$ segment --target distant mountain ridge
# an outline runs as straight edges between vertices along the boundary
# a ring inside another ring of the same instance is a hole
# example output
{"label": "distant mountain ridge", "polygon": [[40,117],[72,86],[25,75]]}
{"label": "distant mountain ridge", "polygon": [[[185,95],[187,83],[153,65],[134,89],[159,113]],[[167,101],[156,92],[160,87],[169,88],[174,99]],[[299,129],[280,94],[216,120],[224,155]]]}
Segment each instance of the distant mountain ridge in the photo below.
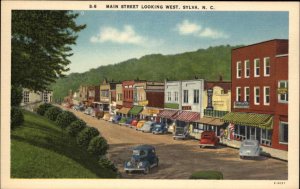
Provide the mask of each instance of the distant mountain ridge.
{"label": "distant mountain ridge", "polygon": [[83,73],[73,73],[64,78],[58,79],[56,83],[51,86],[51,88],[54,92],[54,99],[62,98],[67,95],[70,88],[74,91],[78,89],[80,85],[99,85],[105,77],[110,81],[119,81],[135,79],[157,81],[164,81],[165,79],[174,80],[185,80],[197,78],[212,81],[217,81],[222,74],[223,80],[231,80],[231,50],[240,46],[221,45],[221,46],[210,47],[206,49],[200,49],[196,51],[172,55],[168,55],[156,54],[146,55],[138,59],[131,59],[112,65],[101,66]]}

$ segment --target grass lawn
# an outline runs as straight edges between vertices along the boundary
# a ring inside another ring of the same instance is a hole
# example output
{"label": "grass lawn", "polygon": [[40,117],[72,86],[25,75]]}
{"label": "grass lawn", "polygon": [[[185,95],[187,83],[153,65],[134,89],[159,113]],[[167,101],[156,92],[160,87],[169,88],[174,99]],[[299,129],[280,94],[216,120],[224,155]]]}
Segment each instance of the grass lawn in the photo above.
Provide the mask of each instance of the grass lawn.
{"label": "grass lawn", "polygon": [[11,177],[14,178],[116,178],[116,173],[110,170],[103,168],[97,164],[98,160],[87,152],[87,151],[78,147],[75,138],[70,137],[65,133],[62,135],[61,129],[52,122],[44,117],[35,114],[27,111],[23,111],[25,120],[22,126],[12,131],[11,136]]}

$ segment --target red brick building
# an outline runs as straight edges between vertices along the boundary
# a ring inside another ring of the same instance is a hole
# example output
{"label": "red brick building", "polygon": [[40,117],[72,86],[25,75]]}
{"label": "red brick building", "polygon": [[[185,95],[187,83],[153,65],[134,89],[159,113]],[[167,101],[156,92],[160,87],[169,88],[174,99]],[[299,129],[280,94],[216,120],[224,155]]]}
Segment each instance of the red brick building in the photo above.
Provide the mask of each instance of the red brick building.
{"label": "red brick building", "polygon": [[288,150],[288,40],[275,39],[238,48],[232,50],[232,62],[231,66],[232,74],[232,81],[231,112],[223,117],[225,122],[229,122],[234,129],[231,137],[236,140],[253,139],[257,139],[262,145],[282,150]]}

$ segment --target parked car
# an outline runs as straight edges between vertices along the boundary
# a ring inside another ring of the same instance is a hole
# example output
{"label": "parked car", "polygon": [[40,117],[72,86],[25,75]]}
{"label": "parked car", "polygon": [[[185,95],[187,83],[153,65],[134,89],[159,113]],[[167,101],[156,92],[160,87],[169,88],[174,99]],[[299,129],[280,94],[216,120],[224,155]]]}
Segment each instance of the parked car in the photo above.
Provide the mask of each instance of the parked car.
{"label": "parked car", "polygon": [[142,127],[142,128],[139,129],[143,132],[152,132],[153,129],[156,123],[151,121],[148,121],[144,123]]}
{"label": "parked car", "polygon": [[122,117],[119,115],[115,115],[112,120],[112,123],[116,123],[116,124],[120,122],[118,121],[120,121]]}
{"label": "parked car", "polygon": [[85,109],[83,104],[82,104],[80,105],[79,106],[79,111],[84,111],[84,109]]}
{"label": "parked car", "polygon": [[166,134],[167,133],[167,129],[165,125],[166,124],[160,123],[156,123],[153,128],[152,131],[153,134]]}
{"label": "parked car", "polygon": [[251,140],[250,139],[242,141],[239,151],[240,158],[243,159],[246,157],[259,157],[262,150],[258,141],[256,140]]}
{"label": "parked car", "polygon": [[141,130],[141,129],[145,123],[147,121],[145,120],[141,120],[137,123],[136,130]]}
{"label": "parked car", "polygon": [[184,139],[182,140],[186,139],[190,138],[190,137],[187,127],[181,127],[177,126],[176,128],[175,126],[175,129],[173,137],[174,140],[179,139]]}
{"label": "parked car", "polygon": [[132,118],[128,117],[125,123],[126,126],[130,126],[132,121]]}
{"label": "parked car", "polygon": [[219,139],[216,135],[214,131],[203,131],[201,134],[201,136],[199,144],[200,148],[203,148],[207,146],[217,147],[218,143],[219,143]]}
{"label": "parked car", "polygon": [[79,105],[75,105],[71,108],[74,110],[79,111],[80,110],[80,106]]}
{"label": "parked car", "polygon": [[131,123],[131,127],[137,128],[136,127],[138,123],[138,120],[136,119],[132,119]]}
{"label": "parked car", "polygon": [[92,107],[89,107],[85,109],[84,113],[88,115],[91,115],[93,111]]}
{"label": "parked car", "polygon": [[125,172],[128,173],[134,171],[142,171],[144,174],[148,174],[150,171],[150,169],[156,166],[157,168],[159,161],[159,159],[156,154],[155,149],[153,146],[149,145],[141,145],[134,148],[133,147],[132,155],[130,161],[125,162],[124,167]]}
{"label": "parked car", "polygon": [[119,122],[120,125],[124,125],[126,123],[127,119],[126,117],[122,117]]}

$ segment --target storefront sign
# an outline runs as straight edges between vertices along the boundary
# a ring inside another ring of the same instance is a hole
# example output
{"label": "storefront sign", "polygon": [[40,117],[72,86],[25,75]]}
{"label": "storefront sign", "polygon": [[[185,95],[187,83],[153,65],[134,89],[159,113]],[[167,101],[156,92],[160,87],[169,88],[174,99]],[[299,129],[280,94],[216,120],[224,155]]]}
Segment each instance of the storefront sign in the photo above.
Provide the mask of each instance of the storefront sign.
{"label": "storefront sign", "polygon": [[148,100],[143,100],[145,101],[140,101],[139,100],[138,105],[143,106],[149,105],[148,104]]}
{"label": "storefront sign", "polygon": [[212,99],[213,93],[213,89],[208,89],[207,92],[207,105],[206,109],[209,110],[213,110]]}
{"label": "storefront sign", "polygon": [[182,110],[191,110],[192,109],[191,106],[182,106]]}
{"label": "storefront sign", "polygon": [[287,94],[288,92],[288,88],[278,88],[277,91],[278,94]]}
{"label": "storefront sign", "polygon": [[249,102],[246,101],[242,102],[235,101],[234,104],[234,108],[249,108]]}

